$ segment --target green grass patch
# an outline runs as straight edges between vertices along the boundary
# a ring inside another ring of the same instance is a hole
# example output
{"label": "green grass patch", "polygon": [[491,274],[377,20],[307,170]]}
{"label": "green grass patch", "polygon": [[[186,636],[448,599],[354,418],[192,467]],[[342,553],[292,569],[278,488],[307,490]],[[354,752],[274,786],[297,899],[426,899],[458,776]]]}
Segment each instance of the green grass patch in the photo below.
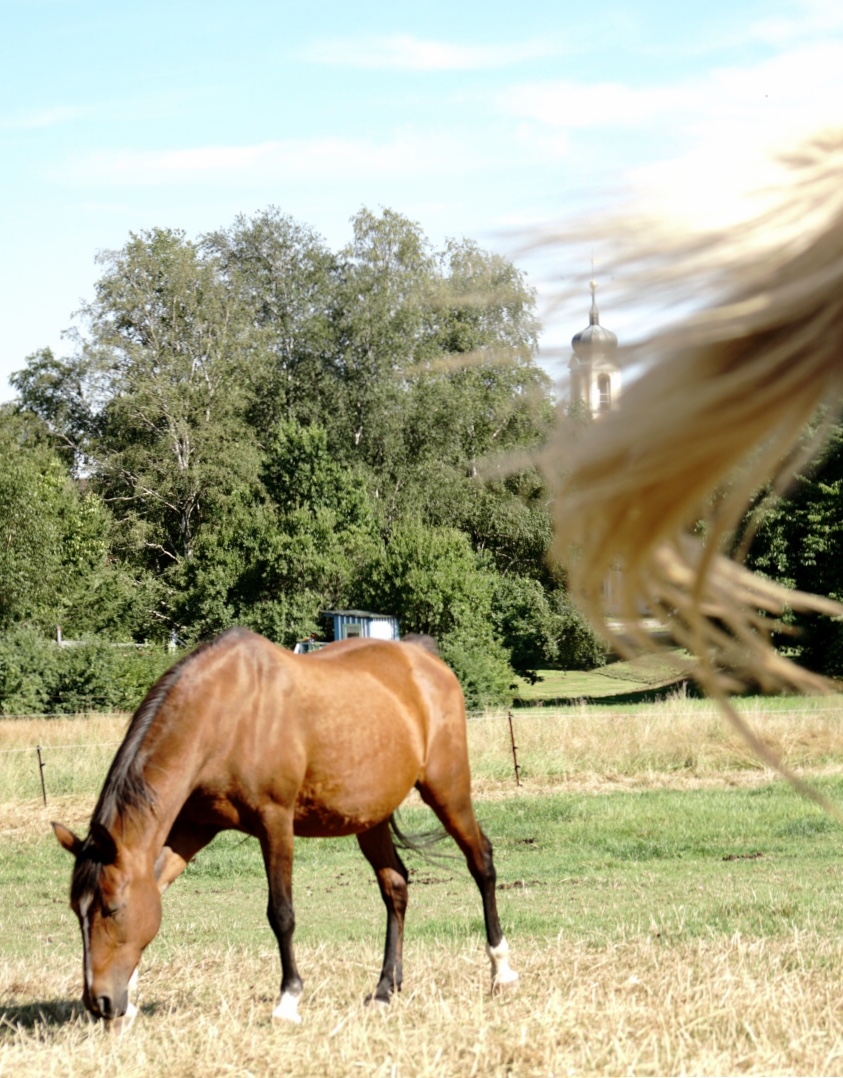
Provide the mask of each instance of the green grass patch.
{"label": "green grass patch", "polygon": [[[495,845],[502,916],[510,938],[567,936],[596,943],[655,933],[678,941],[736,932],[767,936],[802,928],[840,929],[841,828],[797,796],[785,783],[775,782],[757,789],[653,790],[625,793],[530,796],[480,803],[478,812]],[[203,852],[165,896],[163,928],[150,953],[161,957],[212,943],[275,949],[265,916],[266,886],[258,844],[236,833],[225,833]],[[365,939],[373,956],[381,944],[383,912],[375,880],[354,839],[297,841],[294,883],[299,939],[308,944]],[[31,954],[47,944],[62,950],[78,948],[78,930],[65,904],[71,861],[50,835],[3,841],[0,857],[0,905],[6,950],[17,955]],[[412,872],[407,939],[482,940],[482,920],[479,897],[461,859],[433,865],[409,854]],[[406,827],[426,827],[432,819],[426,809],[406,810]],[[843,780],[820,782],[828,796],[843,799]]]}
{"label": "green grass patch", "polygon": [[515,705],[527,705],[545,702],[586,699],[590,700],[633,699],[637,697],[651,697],[668,692],[684,679],[681,667],[681,652],[675,651],[661,654],[645,655],[630,661],[613,661],[590,671],[571,671],[547,669],[537,671],[538,680],[533,683],[517,679],[514,700]]}

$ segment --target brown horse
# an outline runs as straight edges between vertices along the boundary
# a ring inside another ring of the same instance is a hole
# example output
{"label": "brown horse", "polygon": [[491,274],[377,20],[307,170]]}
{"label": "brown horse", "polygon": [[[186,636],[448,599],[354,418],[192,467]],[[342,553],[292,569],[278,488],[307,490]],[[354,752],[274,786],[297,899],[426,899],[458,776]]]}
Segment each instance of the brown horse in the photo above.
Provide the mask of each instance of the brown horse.
{"label": "brown horse", "polygon": [[386,1003],[402,983],[402,949],[408,873],[396,851],[389,828],[392,816],[414,785],[461,849],[481,893],[494,987],[516,980],[497,915],[492,847],[475,819],[471,799],[463,696],[456,677],[437,657],[417,643],[348,640],[300,657],[245,629],[232,629],[184,658],[158,681],[137,710],[109,772],[84,841],[56,823],[57,840],[76,857],[70,902],[79,919],[83,941],[84,1003],[95,1016],[112,1021],[136,1013],[128,994],[142,953],[161,925],[161,893],[221,829],[237,829],[260,841],[269,884],[268,918],[279,944],[282,970],[280,1000],[272,1016],[297,1022],[302,983],[293,954],[294,917],[291,888],[294,836],[355,836],[374,870],[388,915],[384,960],[373,1000]]}

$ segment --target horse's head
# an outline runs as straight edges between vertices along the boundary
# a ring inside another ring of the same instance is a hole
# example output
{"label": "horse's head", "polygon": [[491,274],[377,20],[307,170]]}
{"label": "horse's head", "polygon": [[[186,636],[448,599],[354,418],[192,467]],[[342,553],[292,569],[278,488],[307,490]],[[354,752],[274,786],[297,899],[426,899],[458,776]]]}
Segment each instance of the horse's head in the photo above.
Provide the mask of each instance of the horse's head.
{"label": "horse's head", "polygon": [[104,827],[93,822],[88,838],[82,840],[61,825],[54,823],[53,827],[60,844],[76,857],[71,886],[71,905],[80,922],[83,945],[83,1002],[94,1016],[109,1020],[123,1017],[129,1008],[129,987],[143,951],[158,931],[161,918],[161,899],[153,865],[143,856],[139,857],[125,847]]}

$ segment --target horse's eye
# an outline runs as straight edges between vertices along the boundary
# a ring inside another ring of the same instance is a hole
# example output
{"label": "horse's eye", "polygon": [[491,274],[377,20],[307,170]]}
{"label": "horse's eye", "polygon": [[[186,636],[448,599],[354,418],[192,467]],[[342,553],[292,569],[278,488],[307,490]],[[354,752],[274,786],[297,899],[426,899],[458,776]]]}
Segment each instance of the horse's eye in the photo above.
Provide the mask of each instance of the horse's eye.
{"label": "horse's eye", "polygon": [[123,904],[110,908],[104,907],[102,911],[102,918],[107,919],[113,917],[123,909],[125,904]]}

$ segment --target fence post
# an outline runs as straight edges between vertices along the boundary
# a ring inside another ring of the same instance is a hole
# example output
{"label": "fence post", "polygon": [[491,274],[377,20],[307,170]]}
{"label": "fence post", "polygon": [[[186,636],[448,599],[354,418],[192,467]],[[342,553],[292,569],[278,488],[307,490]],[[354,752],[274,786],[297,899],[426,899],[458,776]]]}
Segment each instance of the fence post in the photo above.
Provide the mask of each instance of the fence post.
{"label": "fence post", "polygon": [[38,761],[41,786],[44,805],[46,805],[47,801],[44,774],[44,762],[42,758],[42,748],[39,743],[36,749]]}
{"label": "fence post", "polygon": [[514,734],[513,723],[511,711],[507,711],[508,719],[514,766],[517,787],[520,786],[520,766],[517,757],[517,747],[515,743]]}

